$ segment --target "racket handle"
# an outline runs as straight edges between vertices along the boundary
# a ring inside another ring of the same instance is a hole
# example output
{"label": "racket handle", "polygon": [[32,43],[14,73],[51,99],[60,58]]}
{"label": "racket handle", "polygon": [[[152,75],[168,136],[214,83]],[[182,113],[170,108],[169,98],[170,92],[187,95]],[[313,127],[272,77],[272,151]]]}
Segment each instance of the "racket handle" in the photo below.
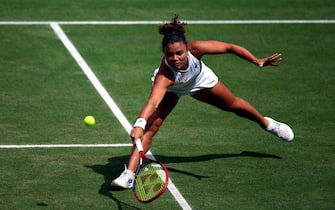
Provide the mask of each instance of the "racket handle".
{"label": "racket handle", "polygon": [[142,144],[140,139],[137,139],[135,143],[136,143],[136,146],[138,150],[138,152],[140,152],[144,151]]}

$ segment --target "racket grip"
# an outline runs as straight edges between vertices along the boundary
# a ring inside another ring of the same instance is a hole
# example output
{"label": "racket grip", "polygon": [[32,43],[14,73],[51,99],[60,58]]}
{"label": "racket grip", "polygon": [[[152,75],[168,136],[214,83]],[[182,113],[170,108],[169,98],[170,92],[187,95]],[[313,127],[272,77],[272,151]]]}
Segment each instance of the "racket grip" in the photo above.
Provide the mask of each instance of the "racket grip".
{"label": "racket grip", "polygon": [[140,152],[144,151],[142,144],[140,139],[137,139],[135,143],[138,150],[138,152]]}

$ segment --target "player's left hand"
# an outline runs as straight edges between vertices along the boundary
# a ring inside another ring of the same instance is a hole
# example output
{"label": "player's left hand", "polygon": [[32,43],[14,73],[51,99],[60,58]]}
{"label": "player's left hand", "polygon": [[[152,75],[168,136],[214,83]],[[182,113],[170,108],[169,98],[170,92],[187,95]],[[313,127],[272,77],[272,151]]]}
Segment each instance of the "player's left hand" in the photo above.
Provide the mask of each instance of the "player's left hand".
{"label": "player's left hand", "polygon": [[282,60],[281,56],[283,55],[280,53],[276,53],[268,57],[264,58],[258,60],[257,64],[259,67],[272,66],[277,66],[279,65],[275,63],[278,62]]}

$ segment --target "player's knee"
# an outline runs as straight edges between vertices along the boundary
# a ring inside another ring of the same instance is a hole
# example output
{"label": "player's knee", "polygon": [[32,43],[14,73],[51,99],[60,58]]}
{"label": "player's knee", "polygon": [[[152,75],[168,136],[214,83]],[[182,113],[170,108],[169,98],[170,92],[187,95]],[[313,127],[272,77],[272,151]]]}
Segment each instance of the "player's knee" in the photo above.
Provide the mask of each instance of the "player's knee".
{"label": "player's knee", "polygon": [[236,109],[237,110],[241,109],[241,101],[242,99],[237,97],[233,97],[235,98],[229,102],[230,103],[225,104],[225,109],[228,111],[232,111],[233,113]]}
{"label": "player's knee", "polygon": [[159,118],[158,118],[154,120],[148,130],[149,131],[155,133],[157,132],[163,123],[163,120]]}

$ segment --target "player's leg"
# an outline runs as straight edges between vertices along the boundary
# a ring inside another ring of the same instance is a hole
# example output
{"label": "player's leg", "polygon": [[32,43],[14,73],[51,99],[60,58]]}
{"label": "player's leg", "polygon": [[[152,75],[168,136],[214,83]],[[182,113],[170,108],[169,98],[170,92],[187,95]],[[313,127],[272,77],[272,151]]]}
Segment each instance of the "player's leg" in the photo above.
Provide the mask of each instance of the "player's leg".
{"label": "player's leg", "polygon": [[[153,115],[147,120],[147,125],[148,125],[142,139],[142,144],[145,152],[147,152],[151,146],[154,135],[156,134],[163,123],[164,120],[169,114],[173,109],[177,103],[179,99],[179,98],[176,94],[169,92],[167,92],[159,106],[157,108]],[[138,163],[138,153],[136,147],[134,146],[129,160],[128,167],[129,170],[134,171],[136,170]]]}
{"label": "player's leg", "polygon": [[[162,101],[154,113],[147,121],[146,131],[143,136],[142,143],[145,152],[148,151],[152,143],[153,138],[155,134],[156,134],[163,123],[164,120],[173,109],[177,103],[179,99],[177,95],[173,93],[167,92]],[[125,169],[120,176],[113,180],[111,184],[112,187],[125,188],[131,188],[134,178],[134,173],[138,165],[139,157],[138,150],[137,152],[136,146],[133,146],[129,159],[128,165]]]}
{"label": "player's leg", "polygon": [[259,112],[249,103],[245,100],[239,97],[234,96],[231,92],[223,83],[219,81],[213,88],[204,90],[197,93],[193,95],[194,98],[204,102],[212,105],[226,111],[232,112],[242,117],[246,118],[255,122],[259,124],[263,128],[286,141],[290,141],[294,139],[294,134],[291,128],[287,125],[283,123],[279,122],[267,117],[265,117]]}
{"label": "player's leg", "polygon": [[234,96],[231,92],[222,82],[218,81],[218,82],[214,87],[210,89],[206,89],[197,93],[193,95],[194,98],[201,101],[212,105],[218,108],[226,111],[233,112],[238,115],[245,118],[249,119],[259,124],[261,127],[266,128],[268,125],[268,121],[250,104],[245,100],[241,98]]}

